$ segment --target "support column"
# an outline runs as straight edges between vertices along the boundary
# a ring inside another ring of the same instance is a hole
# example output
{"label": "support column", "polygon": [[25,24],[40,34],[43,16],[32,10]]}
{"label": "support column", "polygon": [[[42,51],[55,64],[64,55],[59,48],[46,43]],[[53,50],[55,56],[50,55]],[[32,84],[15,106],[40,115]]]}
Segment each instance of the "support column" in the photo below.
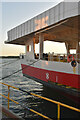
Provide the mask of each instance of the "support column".
{"label": "support column", "polygon": [[33,38],[33,49],[35,55],[35,38]]}
{"label": "support column", "polygon": [[76,52],[78,61],[80,64],[80,42],[78,40],[76,47]]}
{"label": "support column", "polygon": [[69,43],[65,42],[67,43],[65,43],[67,51],[67,55],[70,54],[70,47]]}
{"label": "support column", "polygon": [[32,40],[31,47],[31,51],[33,55],[33,59],[35,59],[35,37],[33,37]]}
{"label": "support column", "polygon": [[43,57],[43,44],[44,38],[43,34],[40,33],[39,36],[39,59],[42,59]]}
{"label": "support column", "polygon": [[26,55],[28,59],[34,59],[34,41],[32,37],[31,39],[27,40],[26,44],[25,42],[26,48]]}

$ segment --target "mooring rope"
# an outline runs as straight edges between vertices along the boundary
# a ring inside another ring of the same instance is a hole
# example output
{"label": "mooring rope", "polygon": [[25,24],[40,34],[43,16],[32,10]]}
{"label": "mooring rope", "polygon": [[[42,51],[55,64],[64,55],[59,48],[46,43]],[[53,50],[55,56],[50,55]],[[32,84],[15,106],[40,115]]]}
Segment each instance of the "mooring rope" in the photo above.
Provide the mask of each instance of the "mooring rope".
{"label": "mooring rope", "polygon": [[21,59],[17,59],[17,60],[10,62],[1,66],[0,68],[2,68],[10,64],[14,63],[19,60]]}
{"label": "mooring rope", "polygon": [[0,79],[1,80],[2,80],[11,76],[14,74],[15,74],[23,70],[24,69],[28,68],[31,64],[32,65],[37,62],[40,60],[35,61],[32,63],[27,65],[30,65],[28,66],[26,66],[12,73],[11,74],[4,77]]}

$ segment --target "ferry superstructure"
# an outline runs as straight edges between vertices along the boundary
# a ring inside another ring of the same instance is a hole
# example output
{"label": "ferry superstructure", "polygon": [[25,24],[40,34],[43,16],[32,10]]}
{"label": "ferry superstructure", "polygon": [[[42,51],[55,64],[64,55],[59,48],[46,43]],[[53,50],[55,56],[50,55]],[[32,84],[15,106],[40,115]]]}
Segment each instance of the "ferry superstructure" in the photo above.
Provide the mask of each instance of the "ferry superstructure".
{"label": "ferry superstructure", "polygon": [[[80,30],[79,28],[80,26],[79,22],[80,18],[79,8],[80,3],[78,2],[62,2],[52,8],[40,14],[35,17],[16,27],[8,31],[8,40],[4,42],[10,44],[25,45],[26,47],[26,55],[22,55],[20,56],[24,59],[21,59],[22,73],[27,77],[29,77],[45,85],[52,86],[54,87],[54,83],[60,84],[66,86],[72,87],[73,88],[80,89],[80,44],[80,35],[79,37]],[[65,43],[67,54],[59,54],[51,53],[53,54],[47,53],[48,54],[43,53],[43,42],[47,40],[48,41],[53,41],[58,42]],[[36,54],[35,51],[35,44],[38,44],[39,42],[39,54]],[[70,49],[76,49],[76,54],[70,54]]]}

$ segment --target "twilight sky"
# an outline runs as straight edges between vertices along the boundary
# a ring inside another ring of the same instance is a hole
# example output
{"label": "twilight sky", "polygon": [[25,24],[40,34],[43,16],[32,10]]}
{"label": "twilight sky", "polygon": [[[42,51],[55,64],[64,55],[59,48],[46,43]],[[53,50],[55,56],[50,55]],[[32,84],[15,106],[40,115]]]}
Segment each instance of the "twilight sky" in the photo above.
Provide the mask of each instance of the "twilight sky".
{"label": "twilight sky", "polygon": [[[44,1],[42,2],[17,2],[14,0],[15,2],[6,2],[9,0],[3,0],[2,3],[2,27],[1,36],[0,43],[1,47],[0,48],[2,47],[2,52],[0,52],[0,55],[19,55],[19,53],[24,53],[25,51],[25,47],[17,45],[13,45],[9,44],[10,45],[5,45],[4,42],[5,41],[7,40],[7,31],[22,23],[35,16],[54,6],[63,0],[52,0],[50,1],[54,1],[55,2],[46,2],[46,0],[42,0]],[[45,46],[45,51],[43,52],[57,52],[55,53],[60,52],[65,53],[66,51],[64,44],[59,44],[52,42],[54,43],[49,42],[48,44],[46,41]],[[36,51],[38,51],[38,49],[36,46]],[[1,2],[0,5],[1,7]],[[57,47],[58,49],[55,48]],[[28,0],[30,1],[32,0]],[[63,46],[63,50],[62,48]],[[47,0],[48,1],[50,0],[48,0]]]}

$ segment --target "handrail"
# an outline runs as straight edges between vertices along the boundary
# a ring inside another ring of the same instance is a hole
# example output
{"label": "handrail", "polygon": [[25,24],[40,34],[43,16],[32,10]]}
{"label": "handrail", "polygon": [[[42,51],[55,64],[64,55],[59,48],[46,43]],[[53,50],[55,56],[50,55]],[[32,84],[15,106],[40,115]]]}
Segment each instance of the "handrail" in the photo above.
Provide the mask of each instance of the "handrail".
{"label": "handrail", "polygon": [[[58,102],[54,100],[36,94],[31,92],[29,92],[22,89],[21,88],[17,88],[13,86],[0,82],[1,84],[8,86],[8,91],[10,88],[11,87],[17,90],[19,90],[25,92],[29,94],[45,100],[54,103],[58,105],[58,115],[57,116],[58,117],[58,120],[60,119],[60,106],[62,106],[71,109],[71,110],[77,111],[77,112],[80,112],[80,109],[77,109],[77,108],[67,105],[60,102]],[[8,98],[8,108],[9,108],[9,100],[11,100],[12,101],[12,99],[9,98],[9,92],[8,92],[8,97],[7,97]],[[1,95],[1,94],[0,94]],[[4,96],[4,95],[3,95]],[[14,101],[14,100],[13,101]],[[34,110],[33,110],[34,111]]]}
{"label": "handrail", "polygon": [[[27,109],[32,112],[35,113],[40,116],[49,120],[53,120],[52,119],[36,111],[27,107],[24,108]],[[13,102],[22,106],[21,104],[17,102],[12,99],[7,97],[7,96],[0,94],[2,96],[7,99],[12,101]],[[24,107],[24,106],[23,105],[23,107]]]}
{"label": "handrail", "polygon": [[13,86],[0,82],[2,84],[13,88],[18,90],[20,89]]}
{"label": "handrail", "polygon": [[[80,54],[80,53],[73,54],[67,53],[69,54],[61,53],[57,54],[59,53],[45,53],[47,54],[43,53],[42,52],[43,58],[41,59],[45,60],[52,61],[64,62],[68,62],[67,59],[68,56],[70,55],[74,56],[74,59],[78,62],[80,63],[79,60],[80,62],[80,56],[79,58]],[[35,54],[35,58],[38,59],[39,58],[39,54]]]}
{"label": "handrail", "polygon": [[61,105],[61,106],[74,110],[78,112],[80,112],[80,110],[76,108],[70,106],[62,103],[60,102],[55,101],[45,97],[43,97],[39,95],[37,95],[33,93],[30,94],[39,98],[41,98],[50,102]]}

